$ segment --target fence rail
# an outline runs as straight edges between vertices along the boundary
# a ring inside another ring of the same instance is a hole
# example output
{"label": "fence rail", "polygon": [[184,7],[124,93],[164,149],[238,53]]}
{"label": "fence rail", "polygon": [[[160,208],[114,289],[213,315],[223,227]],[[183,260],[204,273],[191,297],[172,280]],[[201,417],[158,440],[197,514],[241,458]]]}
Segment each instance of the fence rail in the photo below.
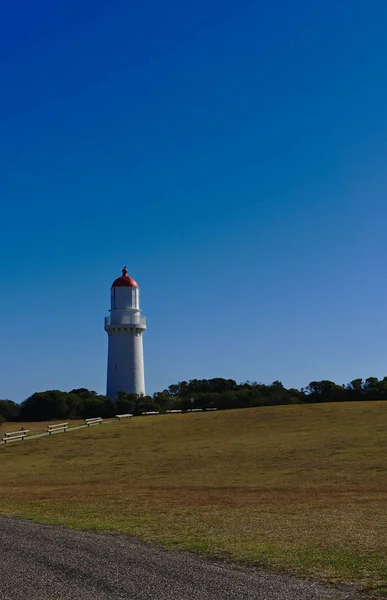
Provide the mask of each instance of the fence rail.
{"label": "fence rail", "polygon": [[9,442],[16,441],[24,440],[25,436],[26,438],[30,430],[19,430],[21,431],[5,433],[3,438],[2,439],[2,440],[5,444]]}
{"label": "fence rail", "polygon": [[98,424],[102,424],[103,420],[101,417],[96,417],[98,418],[93,418],[85,419],[85,423],[88,425],[86,426],[90,426]]}
{"label": "fence rail", "polygon": [[68,428],[68,423],[63,423],[59,424],[47,425],[47,430],[50,436],[53,432],[54,433],[66,432]]}

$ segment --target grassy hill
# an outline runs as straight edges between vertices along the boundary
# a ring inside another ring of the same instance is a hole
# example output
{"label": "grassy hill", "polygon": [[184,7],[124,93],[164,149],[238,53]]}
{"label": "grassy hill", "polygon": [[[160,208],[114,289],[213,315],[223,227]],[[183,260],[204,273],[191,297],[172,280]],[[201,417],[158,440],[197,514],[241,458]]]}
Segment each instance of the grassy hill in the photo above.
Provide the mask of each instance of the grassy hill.
{"label": "grassy hill", "polygon": [[[4,435],[4,433],[9,432],[19,431],[22,427],[25,429],[30,431],[30,435],[38,434],[47,432],[47,426],[55,423],[55,421],[51,420],[49,421],[27,422],[4,422],[0,428],[0,440]],[[85,423],[84,419],[80,419],[68,421],[65,418],[61,421],[57,421],[57,423],[64,422],[68,422],[70,427],[74,427],[78,425],[82,425]]]}
{"label": "grassy hill", "polygon": [[272,407],[197,414],[141,417],[128,421],[0,448],[0,514],[17,516],[79,528],[125,532],[175,548],[194,550],[302,574],[316,574],[326,579],[353,580],[366,587],[387,593],[387,475],[386,462],[387,440],[387,402],[362,402]]}

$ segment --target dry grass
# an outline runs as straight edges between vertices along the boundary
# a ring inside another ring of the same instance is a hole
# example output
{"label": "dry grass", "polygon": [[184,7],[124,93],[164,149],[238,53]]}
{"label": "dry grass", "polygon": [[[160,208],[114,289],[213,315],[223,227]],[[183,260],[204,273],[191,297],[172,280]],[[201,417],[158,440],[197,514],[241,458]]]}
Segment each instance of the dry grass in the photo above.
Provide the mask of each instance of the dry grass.
{"label": "dry grass", "polygon": [[314,574],[326,579],[351,580],[369,588],[387,591],[387,472],[385,466],[387,443],[387,401],[258,408],[203,414],[161,416],[154,418],[138,418],[108,426],[76,431],[69,435],[46,438],[0,448],[0,514],[17,516],[74,527],[125,532],[172,547],[194,550],[302,574]]}
{"label": "dry grass", "polygon": [[69,428],[84,424],[84,419],[66,421],[65,419],[61,421],[55,421],[27,422],[11,422],[3,423],[0,429],[0,438],[2,438],[5,433],[17,431],[23,428],[27,430],[30,430],[31,434],[43,433],[47,431],[47,426],[52,425],[56,423],[68,422]]}

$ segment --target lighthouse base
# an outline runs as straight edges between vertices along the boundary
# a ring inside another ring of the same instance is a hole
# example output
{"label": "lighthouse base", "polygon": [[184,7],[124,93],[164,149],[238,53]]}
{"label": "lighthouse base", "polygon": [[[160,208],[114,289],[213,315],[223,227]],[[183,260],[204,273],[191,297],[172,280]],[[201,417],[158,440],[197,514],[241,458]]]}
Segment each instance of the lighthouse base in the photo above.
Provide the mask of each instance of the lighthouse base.
{"label": "lighthouse base", "polygon": [[107,396],[112,400],[116,399],[119,391],[127,393],[134,393],[138,395],[145,395],[144,365],[143,354],[143,329],[135,327],[118,327],[110,326],[107,330],[109,336],[108,359],[107,388]]}

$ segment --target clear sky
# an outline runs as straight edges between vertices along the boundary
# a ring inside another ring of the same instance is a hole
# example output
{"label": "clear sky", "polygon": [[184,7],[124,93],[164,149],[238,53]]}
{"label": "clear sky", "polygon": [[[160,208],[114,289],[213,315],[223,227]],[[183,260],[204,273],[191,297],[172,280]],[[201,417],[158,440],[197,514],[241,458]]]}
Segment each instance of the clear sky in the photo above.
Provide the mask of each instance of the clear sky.
{"label": "clear sky", "polygon": [[21,401],[36,390],[86,387],[105,393],[107,341],[102,322],[109,309],[109,288],[125,263],[140,285],[143,312],[149,321],[144,339],[147,393],[152,393],[182,379],[220,377],[268,382],[279,379],[287,386],[300,387],[315,379],[331,379],[341,384],[356,377],[387,376],[386,190],[387,186],[387,2],[383,0],[197,0],[133,1],[70,0],[17,0],[3,5],[0,23],[0,133],[1,279],[0,397]]}

